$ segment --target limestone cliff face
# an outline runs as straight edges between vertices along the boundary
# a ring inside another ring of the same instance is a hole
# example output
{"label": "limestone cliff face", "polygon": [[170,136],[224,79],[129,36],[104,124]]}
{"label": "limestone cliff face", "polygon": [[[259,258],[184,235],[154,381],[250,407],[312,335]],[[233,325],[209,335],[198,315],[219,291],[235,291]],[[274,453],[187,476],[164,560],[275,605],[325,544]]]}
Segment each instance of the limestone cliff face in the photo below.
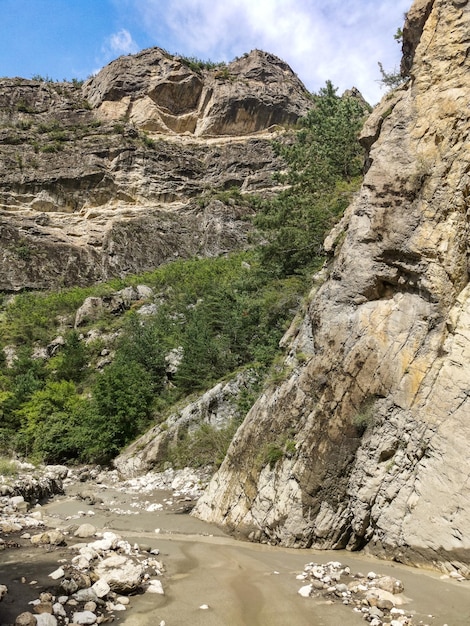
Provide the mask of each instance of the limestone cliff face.
{"label": "limestone cliff face", "polygon": [[273,186],[272,174],[282,166],[271,148],[276,124],[291,124],[307,111],[311,101],[302,83],[280,59],[256,50],[222,69],[192,71],[184,62],[157,48],[116,60],[83,85],[14,79],[0,79],[0,290],[39,289],[66,285],[83,284],[150,269],[165,261],[196,255],[215,255],[245,246],[250,228],[247,207],[240,201],[221,202],[214,193],[236,188],[242,193],[271,193]]}
{"label": "limestone cliff face", "polygon": [[285,382],[263,394],[238,432],[224,462],[197,507],[196,514],[258,540],[304,547],[367,549],[407,563],[424,563],[470,575],[470,467],[467,459],[470,442],[470,311],[469,258],[470,154],[468,150],[470,83],[469,49],[470,5],[466,0],[417,0],[409,11],[404,31],[404,66],[411,78],[396,93],[386,95],[365,126],[362,140],[369,150],[369,167],[360,193],[326,243],[332,258],[314,286],[304,321],[291,329]]}
{"label": "limestone cliff face", "polygon": [[133,56],[122,57],[110,64],[84,85],[84,92],[89,101],[105,119],[118,119],[124,116],[146,130],[168,133],[185,133],[197,136],[208,136],[245,135],[264,130],[275,124],[291,124],[307,112],[309,103],[305,88],[287,64],[273,55],[257,50],[245,55],[229,64],[206,70],[191,69],[191,64],[183,58],[173,56],[158,48],[151,48]]}

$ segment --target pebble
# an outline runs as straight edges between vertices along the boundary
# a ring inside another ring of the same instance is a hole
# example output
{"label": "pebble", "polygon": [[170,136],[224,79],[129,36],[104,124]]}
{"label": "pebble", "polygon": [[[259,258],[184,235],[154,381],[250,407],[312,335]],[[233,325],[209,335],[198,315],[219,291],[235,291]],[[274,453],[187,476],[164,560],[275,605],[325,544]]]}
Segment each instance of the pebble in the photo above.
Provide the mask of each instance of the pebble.
{"label": "pebble", "polygon": [[63,568],[61,567],[49,574],[49,577],[53,579],[53,580],[57,580],[61,578],[65,575],[65,572]]}
{"label": "pebble", "polygon": [[157,594],[164,595],[164,592],[162,584],[160,580],[156,579],[149,581],[149,585],[147,589],[148,594],[149,593],[153,593]]}

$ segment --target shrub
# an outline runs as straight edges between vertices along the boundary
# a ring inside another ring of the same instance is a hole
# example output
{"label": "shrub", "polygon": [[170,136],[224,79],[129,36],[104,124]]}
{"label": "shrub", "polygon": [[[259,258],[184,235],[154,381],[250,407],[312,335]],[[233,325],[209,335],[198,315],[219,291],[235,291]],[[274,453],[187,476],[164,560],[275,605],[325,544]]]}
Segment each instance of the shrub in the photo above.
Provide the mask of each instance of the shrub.
{"label": "shrub", "polygon": [[16,476],[18,473],[18,467],[13,461],[9,459],[4,457],[0,457],[0,475],[6,477]]}

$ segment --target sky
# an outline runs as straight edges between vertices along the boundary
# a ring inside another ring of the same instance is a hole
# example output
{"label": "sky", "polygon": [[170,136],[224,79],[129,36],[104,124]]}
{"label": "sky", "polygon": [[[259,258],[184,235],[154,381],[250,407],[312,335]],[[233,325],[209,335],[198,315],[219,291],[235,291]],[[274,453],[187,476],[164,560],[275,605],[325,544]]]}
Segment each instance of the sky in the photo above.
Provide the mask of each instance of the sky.
{"label": "sky", "polygon": [[411,5],[411,0],[0,0],[0,77],[41,77],[57,80],[85,79],[119,56],[134,53],[149,47],[158,46],[170,52],[212,61],[229,61],[256,48],[275,54],[288,63],[310,91],[316,92],[330,79],[340,93],[354,86],[359,89],[371,105],[377,103],[384,94],[378,62],[390,73],[399,68],[401,47],[394,38],[397,29],[403,27],[404,15]]}

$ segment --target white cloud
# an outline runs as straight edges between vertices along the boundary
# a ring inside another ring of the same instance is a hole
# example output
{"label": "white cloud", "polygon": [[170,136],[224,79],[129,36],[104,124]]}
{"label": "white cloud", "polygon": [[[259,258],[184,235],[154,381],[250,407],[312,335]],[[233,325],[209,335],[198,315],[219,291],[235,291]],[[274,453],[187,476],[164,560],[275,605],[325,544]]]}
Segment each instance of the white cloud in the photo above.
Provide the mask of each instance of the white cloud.
{"label": "white cloud", "polygon": [[387,71],[399,66],[400,48],[392,36],[403,23],[403,14],[411,4],[411,0],[350,0],[346,3],[342,0],[225,0],[219,3],[212,0],[114,0],[132,8],[133,19],[139,19],[153,45],[160,45],[168,50],[207,59],[228,61],[254,48],[260,48],[277,55],[289,63],[310,90],[316,91],[329,79],[342,91],[353,86],[358,87],[373,105],[383,94],[380,88],[378,62],[382,62]]}
{"label": "white cloud", "polygon": [[102,47],[103,54],[107,57],[112,58],[119,55],[136,53],[139,49],[138,44],[134,41],[130,32],[126,29],[122,29],[117,32],[110,35],[105,41]]}

